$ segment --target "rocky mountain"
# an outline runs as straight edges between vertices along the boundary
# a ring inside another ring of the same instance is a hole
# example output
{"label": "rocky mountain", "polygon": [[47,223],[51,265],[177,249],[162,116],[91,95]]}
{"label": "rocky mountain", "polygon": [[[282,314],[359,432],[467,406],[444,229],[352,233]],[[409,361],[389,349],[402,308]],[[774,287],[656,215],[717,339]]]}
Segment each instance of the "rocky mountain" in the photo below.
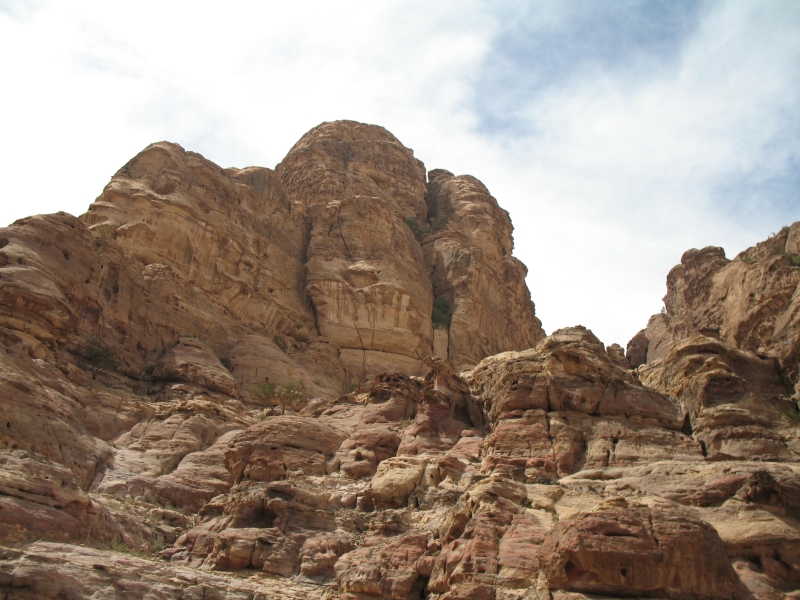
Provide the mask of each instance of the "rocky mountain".
{"label": "rocky mountain", "polygon": [[669,275],[665,308],[624,349],[605,345],[580,325],[545,336],[525,284],[526,268],[514,257],[510,217],[475,177],[430,170],[384,128],[346,121],[322,124],[305,134],[276,168],[225,169],[166,141],[149,146],[118,171],[86,214],[76,218],[64,213],[31,217],[0,230],[0,573],[0,599],[87,598],[265,599],[270,598],[560,600],[616,598],[741,599],[800,598],[800,426],[798,370],[800,295],[800,221],[729,261],[719,247],[688,251]]}

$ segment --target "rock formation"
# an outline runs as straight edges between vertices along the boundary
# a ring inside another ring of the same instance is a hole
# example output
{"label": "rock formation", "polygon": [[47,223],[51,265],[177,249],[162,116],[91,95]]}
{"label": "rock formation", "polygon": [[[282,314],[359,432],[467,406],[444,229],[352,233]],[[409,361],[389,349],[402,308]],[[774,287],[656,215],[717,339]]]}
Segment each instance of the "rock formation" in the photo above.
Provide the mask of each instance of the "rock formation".
{"label": "rock formation", "polygon": [[307,133],[276,168],[223,169],[169,142],[151,145],[118,172],[88,212],[79,219],[63,213],[26,218],[0,231],[0,589],[2,598],[269,598],[559,600],[642,598],[769,600],[800,597],[800,439],[797,384],[800,222],[729,261],[720,249],[691,250],[669,275],[665,314],[656,315],[627,347],[605,346],[585,326],[562,329],[545,338],[524,282],[526,268],[512,256],[511,219],[477,179],[426,168],[383,128],[351,122],[324,123]]}
{"label": "rock formation", "polygon": [[727,346],[777,358],[786,381],[798,389],[798,361],[800,357],[800,238],[800,222],[796,222],[766,240],[744,251],[731,260],[726,259],[723,249],[716,247],[689,250],[681,257],[681,263],[672,269],[667,278],[667,294],[664,299],[665,311],[651,318],[647,327],[631,340],[628,351],[634,367],[662,358],[678,343],[698,333],[718,339]]}

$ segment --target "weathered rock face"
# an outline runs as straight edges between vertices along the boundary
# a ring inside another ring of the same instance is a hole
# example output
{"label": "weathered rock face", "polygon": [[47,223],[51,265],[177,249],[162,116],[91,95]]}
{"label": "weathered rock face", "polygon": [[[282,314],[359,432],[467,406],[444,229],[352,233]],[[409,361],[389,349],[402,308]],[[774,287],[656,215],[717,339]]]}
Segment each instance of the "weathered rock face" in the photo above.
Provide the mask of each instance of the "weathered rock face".
{"label": "weathered rock face", "polygon": [[0,598],[316,598],[352,600],[581,600],[623,597],[785,599],[800,595],[800,439],[796,389],[798,223],[731,262],[717,248],[689,252],[670,275],[666,314],[656,315],[627,349],[604,346],[586,327],[567,328],[545,338],[524,284],[525,268],[512,257],[511,222],[478,180],[438,170],[427,175],[412,153],[382,128],[338,121],[309,131],[276,169],[222,169],[170,143],[153,144],[120,170],[87,215],[78,219],[62,213],[23,219],[0,234]]}
{"label": "weathered rock face", "polygon": [[426,262],[432,274],[433,292],[437,298],[445,299],[452,308],[452,321],[442,332],[443,342],[436,352],[448,358],[457,370],[471,369],[483,358],[505,350],[530,348],[545,336],[537,317],[524,280],[528,269],[512,255],[512,226],[508,213],[501,208],[480,181],[470,176],[455,176],[447,171],[438,169],[430,172],[427,200],[432,230],[423,245]]}
{"label": "weathered rock face", "polygon": [[279,416],[251,427],[234,438],[225,453],[225,465],[238,482],[243,478],[259,481],[271,481],[283,479],[292,471],[309,475],[325,474],[325,463],[332,458],[334,453],[340,446],[345,436],[335,428],[316,421],[309,421],[303,417]]}
{"label": "weathered rock face", "polygon": [[312,226],[307,265],[308,293],[318,314],[320,334],[341,348],[340,356],[347,369],[360,378],[384,365],[415,374],[420,372],[422,359],[432,352],[431,314],[433,302],[430,285],[418,245],[402,219],[389,205],[376,198],[356,196],[311,208]]}
{"label": "weathered rock face", "polygon": [[765,358],[750,352],[732,349],[715,339],[696,335],[676,345],[664,359],[640,368],[639,380],[679,400],[687,416],[687,425],[707,456],[770,461],[800,460],[800,442],[797,430],[797,406],[789,399],[790,391],[781,378],[778,361],[773,358]]}
{"label": "weathered rock face", "polygon": [[341,348],[342,363],[358,378],[387,369],[418,373],[421,369],[421,360],[432,352],[431,310],[432,298],[431,287],[419,247],[404,219],[425,220],[427,211],[424,199],[426,186],[424,165],[384,128],[344,121],[323,124],[307,132],[276,169],[288,194],[307,208],[311,221],[311,238],[306,254],[307,291],[316,311],[320,335]]}
{"label": "weathered rock face", "polygon": [[643,506],[576,514],[556,525],[545,537],[541,549],[545,563],[544,570],[551,585],[570,591],[613,594],[624,588],[628,593],[656,594],[674,598],[691,597],[737,599],[751,595],[735,574],[731,563],[727,560],[724,545],[716,531],[708,524],[682,511],[653,511]]}
{"label": "weathered rock face", "polygon": [[271,170],[257,167],[224,170],[197,154],[184,151],[180,146],[162,142],[148,147],[118,171],[82,219],[100,239],[114,239],[127,255],[143,265],[166,265],[222,313],[230,313],[246,321],[260,324],[271,330],[306,341],[312,336],[315,328],[314,317],[304,298],[302,257],[305,245],[306,226],[302,214],[292,210],[290,199]]}
{"label": "weathered rock face", "polygon": [[666,313],[652,318],[646,329],[633,340],[628,353],[636,347],[633,358],[634,366],[664,357],[673,345],[695,334],[716,337],[730,347],[774,356],[779,360],[785,377],[794,387],[798,385],[798,361],[800,357],[800,251],[797,241],[800,237],[800,222],[796,222],[765,241],[743,252],[732,260],[726,259],[723,249],[714,247],[687,251],[667,277]]}
{"label": "weathered rock face", "polygon": [[614,364],[595,335],[583,327],[557,331],[534,348],[523,352],[505,353],[484,360],[470,373],[470,385],[486,399],[488,412],[495,425],[493,433],[487,439],[487,454],[483,465],[531,483],[538,477],[556,478],[569,474],[576,468],[602,467],[677,457],[698,458],[701,447],[680,432],[684,419],[682,410],[673,400],[641,385],[631,373]]}
{"label": "weathered rock face", "polygon": [[285,189],[292,198],[306,206],[317,205],[359,196],[382,200],[394,211],[404,216],[413,216],[424,222],[427,212],[425,201],[426,186],[424,165],[388,131],[382,127],[349,121],[337,121],[319,125],[308,132],[296,143],[276,169]]}

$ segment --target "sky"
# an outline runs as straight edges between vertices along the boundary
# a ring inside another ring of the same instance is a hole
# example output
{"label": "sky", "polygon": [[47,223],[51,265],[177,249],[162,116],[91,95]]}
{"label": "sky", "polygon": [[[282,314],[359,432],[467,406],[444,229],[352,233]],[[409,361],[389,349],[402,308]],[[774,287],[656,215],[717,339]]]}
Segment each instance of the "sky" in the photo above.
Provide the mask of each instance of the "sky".
{"label": "sky", "polygon": [[515,229],[515,255],[529,267],[528,286],[546,332],[580,323],[590,328],[607,344],[625,344],[662,307],[666,276],[687,249],[721,245],[729,258],[800,218],[800,6],[796,0],[725,1],[637,0],[426,1],[406,0],[315,2],[190,2],[142,0],[133,4],[73,0],[69,2],[0,0],[0,227],[27,215],[60,211],[81,215],[117,170],[148,144],[162,140],[174,141],[224,167],[275,166],[303,134],[322,121],[349,119],[382,125],[397,136],[426,166],[479,177],[511,216]]}

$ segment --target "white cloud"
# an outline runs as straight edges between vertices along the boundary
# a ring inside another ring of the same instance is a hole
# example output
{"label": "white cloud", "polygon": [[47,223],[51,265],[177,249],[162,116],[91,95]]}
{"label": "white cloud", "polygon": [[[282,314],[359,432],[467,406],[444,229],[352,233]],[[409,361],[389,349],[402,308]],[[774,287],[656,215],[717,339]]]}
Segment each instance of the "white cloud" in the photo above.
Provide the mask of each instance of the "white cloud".
{"label": "white cloud", "polygon": [[[687,248],[721,244],[732,255],[780,228],[787,213],[777,214],[771,199],[757,195],[732,202],[719,194],[729,181],[757,180],[766,176],[791,177],[787,157],[800,155],[800,119],[787,117],[798,104],[800,55],[797,10],[765,11],[760,4],[722,4],[714,6],[682,49],[677,63],[655,73],[593,71],[538,95],[518,111],[535,135],[516,139],[506,154],[512,161],[504,171],[489,169],[484,180],[512,213],[517,227],[517,253],[530,268],[529,285],[545,325],[550,329],[579,322],[591,327],[604,341],[623,343],[659,309],[666,274]],[[795,194],[793,219],[800,218],[800,201]]]}
{"label": "white cloud", "polygon": [[[529,284],[546,330],[582,322],[606,341],[624,343],[659,308],[667,271],[689,247],[716,244],[734,253],[780,226],[785,217],[765,198],[737,195],[736,214],[720,195],[726,184],[746,181],[758,188],[764,181],[784,178],[799,154],[796,109],[800,87],[800,19],[794,2],[708,4],[699,23],[668,61],[633,60],[633,69],[613,70],[597,64],[529,97],[514,98],[515,117],[528,127],[522,132],[486,132],[481,127],[481,69],[492,68],[491,57],[503,34],[503,16],[483,2],[383,2],[227,3],[224,9],[202,3],[140,2],[134,7],[85,1],[27,6],[16,1],[13,12],[0,10],[0,54],[0,78],[6,91],[1,95],[0,172],[4,185],[0,224],[37,212],[83,212],[115,170],[151,141],[173,140],[225,166],[275,165],[303,133],[323,120],[347,118],[383,125],[416,151],[428,168],[441,167],[481,178],[515,220],[517,254],[530,268]],[[544,4],[529,35],[560,32],[572,13]]]}

